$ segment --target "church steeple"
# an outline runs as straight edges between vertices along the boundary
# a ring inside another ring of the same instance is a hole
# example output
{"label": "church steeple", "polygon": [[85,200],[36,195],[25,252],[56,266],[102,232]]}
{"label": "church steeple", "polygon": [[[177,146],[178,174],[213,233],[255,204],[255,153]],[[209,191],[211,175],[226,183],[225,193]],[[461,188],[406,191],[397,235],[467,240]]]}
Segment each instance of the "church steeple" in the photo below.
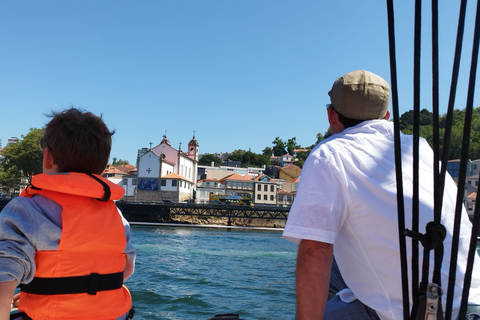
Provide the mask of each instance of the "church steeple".
{"label": "church steeple", "polygon": [[195,133],[194,131],[193,138],[189,141],[188,146],[187,156],[193,160],[198,161],[198,143],[196,139],[195,138]]}
{"label": "church steeple", "polygon": [[167,138],[167,131],[165,131],[165,135],[164,133],[163,138],[161,142],[159,143],[162,144],[163,144],[163,143],[168,145],[171,146],[170,142]]}

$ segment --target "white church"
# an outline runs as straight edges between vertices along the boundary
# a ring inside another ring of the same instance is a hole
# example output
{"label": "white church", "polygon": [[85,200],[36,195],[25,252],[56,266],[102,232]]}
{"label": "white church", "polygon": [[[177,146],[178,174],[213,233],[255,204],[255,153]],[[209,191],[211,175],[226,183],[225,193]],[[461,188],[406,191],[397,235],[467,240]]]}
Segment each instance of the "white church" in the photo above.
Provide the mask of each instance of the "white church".
{"label": "white church", "polygon": [[144,148],[139,150],[137,161],[137,188],[136,201],[164,201],[183,202],[194,198],[197,176],[198,154],[198,144],[194,135],[188,144],[188,148],[186,153],[181,150],[181,143],[178,149],[173,148],[170,143],[165,134],[160,144],[150,149]]}

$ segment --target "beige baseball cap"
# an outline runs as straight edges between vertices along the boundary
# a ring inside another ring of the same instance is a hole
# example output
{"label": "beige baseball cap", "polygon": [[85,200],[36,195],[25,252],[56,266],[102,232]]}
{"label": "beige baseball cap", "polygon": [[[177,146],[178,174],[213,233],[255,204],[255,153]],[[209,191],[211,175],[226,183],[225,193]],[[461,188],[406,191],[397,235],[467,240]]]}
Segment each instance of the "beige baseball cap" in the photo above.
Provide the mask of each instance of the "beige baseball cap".
{"label": "beige baseball cap", "polygon": [[337,78],[328,94],[330,95],[331,104],[335,111],[348,118],[360,120],[368,120],[384,118],[388,109],[390,89],[388,83],[381,77],[371,72],[363,70],[357,70],[348,73],[341,77]]}

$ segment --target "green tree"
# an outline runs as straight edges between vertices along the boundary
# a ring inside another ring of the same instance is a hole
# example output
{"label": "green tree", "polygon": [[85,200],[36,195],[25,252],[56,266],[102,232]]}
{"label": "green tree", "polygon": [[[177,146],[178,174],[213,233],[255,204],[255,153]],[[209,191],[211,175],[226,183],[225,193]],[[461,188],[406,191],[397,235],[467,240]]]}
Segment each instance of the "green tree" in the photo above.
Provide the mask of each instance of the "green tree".
{"label": "green tree", "polygon": [[301,147],[296,141],[296,137],[294,137],[292,138],[287,140],[286,144],[285,145],[287,149],[287,153],[291,155],[293,155],[294,150],[299,148]]}
{"label": "green tree", "polygon": [[40,140],[45,129],[31,128],[29,133],[26,136],[22,135],[19,143],[6,147],[2,153],[3,157],[1,164],[3,170],[0,174],[0,184],[10,187],[17,188],[20,184],[22,178],[29,180],[34,175],[42,172],[43,151],[40,145]]}
{"label": "green tree", "polygon": [[234,161],[242,162],[242,159],[244,155],[246,152],[245,150],[244,150],[239,149],[235,150],[228,156],[229,160]]}
{"label": "green tree", "polygon": [[212,154],[204,154],[199,160],[199,165],[201,165],[210,166],[212,162],[215,164],[213,165],[218,167],[222,165],[222,160],[214,155]]}
{"label": "green tree", "polygon": [[119,166],[128,164],[130,163],[126,160],[120,159],[115,158],[117,157],[113,157],[112,160],[112,166]]}
{"label": "green tree", "polygon": [[256,154],[250,151],[240,150],[242,149],[238,149],[234,151],[229,155],[229,160],[241,162],[241,167],[259,167],[270,165],[270,161],[269,156],[267,156],[263,154]]}
{"label": "green tree", "polygon": [[286,149],[285,144],[279,137],[276,137],[274,141],[272,142],[273,146],[273,152],[274,156],[281,156],[285,154],[286,153]]}
{"label": "green tree", "polygon": [[270,147],[266,147],[266,148],[262,150],[262,154],[269,157],[272,156],[273,152],[272,148]]}

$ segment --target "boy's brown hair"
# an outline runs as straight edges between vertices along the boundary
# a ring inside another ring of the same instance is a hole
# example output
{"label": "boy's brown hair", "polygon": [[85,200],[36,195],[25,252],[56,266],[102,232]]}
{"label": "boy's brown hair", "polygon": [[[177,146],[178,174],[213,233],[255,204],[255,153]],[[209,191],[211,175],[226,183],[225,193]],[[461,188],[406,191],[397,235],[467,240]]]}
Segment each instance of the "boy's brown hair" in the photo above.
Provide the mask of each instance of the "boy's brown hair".
{"label": "boy's brown hair", "polygon": [[46,126],[44,134],[41,140],[42,148],[48,147],[51,152],[54,164],[58,166],[60,172],[76,172],[102,174],[107,164],[111,149],[112,141],[111,137],[115,131],[110,131],[101,118],[91,113],[73,107],[60,112],[52,112],[52,119]]}

